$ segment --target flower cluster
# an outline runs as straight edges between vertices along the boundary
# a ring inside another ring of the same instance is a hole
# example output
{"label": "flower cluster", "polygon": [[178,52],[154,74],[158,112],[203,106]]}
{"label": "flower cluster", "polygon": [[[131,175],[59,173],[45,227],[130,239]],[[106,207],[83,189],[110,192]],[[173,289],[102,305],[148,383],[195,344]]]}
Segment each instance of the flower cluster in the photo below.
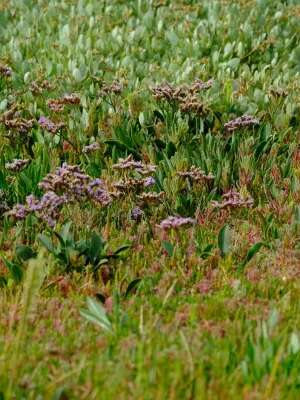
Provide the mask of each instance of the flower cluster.
{"label": "flower cluster", "polygon": [[5,168],[10,171],[13,172],[19,172],[25,168],[29,163],[30,161],[27,159],[14,159],[13,161],[5,164]]}
{"label": "flower cluster", "polygon": [[215,208],[223,209],[226,208],[250,207],[252,207],[254,202],[252,198],[249,196],[245,198],[241,196],[241,194],[233,189],[232,189],[222,195],[222,201],[220,202],[215,201],[211,201],[211,205]]}
{"label": "flower cluster", "polygon": [[136,161],[134,160],[132,155],[130,154],[127,158],[123,159],[121,158],[118,163],[113,165],[113,168],[119,170],[134,170],[142,175],[148,175],[155,172],[157,167],[154,165],[149,164],[145,164],[140,161]]}
{"label": "flower cluster", "polygon": [[282,97],[287,97],[288,95],[288,91],[284,89],[280,88],[272,88],[270,89],[270,93],[273,97],[277,98]]}
{"label": "flower cluster", "polygon": [[131,219],[135,221],[140,221],[142,218],[144,214],[143,210],[139,207],[137,206],[133,208],[131,212]]}
{"label": "flower cluster", "polygon": [[76,105],[80,104],[80,98],[78,95],[74,94],[69,94],[71,95],[66,95],[61,98],[57,99],[49,99],[47,103],[48,107],[53,111],[56,112],[60,112],[64,110],[64,106],[67,105]]}
{"label": "flower cluster", "polygon": [[202,80],[197,79],[190,85],[182,85],[175,87],[171,85],[167,82],[163,84],[154,87],[150,89],[155,99],[158,100],[175,101],[180,103],[185,101],[192,96],[202,91],[210,88],[213,83],[212,79],[206,82],[200,81]]}
{"label": "flower cluster", "polygon": [[89,145],[84,146],[82,150],[82,152],[86,154],[96,151],[100,149],[100,147],[99,143],[95,142],[94,142]]}
{"label": "flower cluster", "polygon": [[19,133],[26,133],[32,128],[34,124],[34,120],[32,119],[28,120],[24,118],[22,118],[20,112],[17,111],[17,105],[14,105],[12,108],[2,115],[0,120],[8,130],[14,130],[18,132]]}
{"label": "flower cluster", "polygon": [[173,229],[177,229],[184,226],[187,226],[195,224],[197,222],[193,219],[188,217],[172,216],[170,216],[165,219],[158,225],[161,229],[166,230]]}
{"label": "flower cluster", "polygon": [[102,206],[108,206],[112,201],[112,197],[105,187],[103,181],[97,178],[93,179],[89,176],[83,173],[78,166],[72,166],[65,163],[53,173],[48,174],[39,184],[39,188],[46,192],[40,200],[31,195],[27,197],[25,205],[18,204],[8,213],[16,219],[24,219],[29,213],[35,213],[37,217],[43,220],[51,227],[55,226],[57,220],[59,216],[59,211],[62,205],[68,203],[75,201],[83,201],[90,200]]}
{"label": "flower cluster", "polygon": [[59,210],[63,204],[67,202],[66,196],[60,196],[55,193],[51,191],[48,191],[39,199],[32,195],[26,197],[26,205],[17,204],[9,213],[9,215],[18,220],[21,220],[25,218],[29,215],[34,213],[37,217],[47,223],[50,227],[54,227],[56,223],[59,216]]}
{"label": "flower cluster", "polygon": [[240,117],[239,117],[228,122],[224,124],[224,128],[229,132],[232,132],[240,128],[243,128],[255,126],[259,124],[259,120],[249,115],[244,115]]}
{"label": "flower cluster", "polygon": [[139,201],[140,201],[141,206],[156,204],[160,203],[165,196],[165,192],[144,192],[137,196]]}
{"label": "flower cluster", "polygon": [[39,188],[45,191],[52,191],[58,193],[64,193],[67,197],[68,201],[74,201],[72,200],[80,201],[86,199],[92,200],[104,206],[105,206],[111,203],[112,199],[109,193],[104,186],[104,182],[100,179],[93,179],[89,176],[83,173],[79,167],[75,165],[72,166],[65,163],[53,173],[48,174],[39,184]]}
{"label": "flower cluster", "polygon": [[102,86],[100,94],[103,96],[111,94],[119,95],[122,93],[123,87],[121,83],[117,81],[115,81],[110,84],[105,84]]}
{"label": "flower cluster", "polygon": [[197,115],[200,116],[206,115],[208,112],[208,110],[204,104],[198,100],[196,96],[189,96],[180,102],[180,103],[179,107],[182,113],[192,113]]}
{"label": "flower cluster", "polygon": [[11,68],[8,67],[4,65],[0,64],[0,75],[4,77],[10,77],[12,75],[12,71]]}
{"label": "flower cluster", "polygon": [[49,81],[45,80],[44,80],[40,82],[33,81],[30,86],[30,90],[34,95],[38,95],[42,93],[45,90],[50,90],[52,89],[52,85]]}
{"label": "flower cluster", "polygon": [[121,180],[112,184],[112,186],[120,192],[124,194],[138,189],[145,188],[149,187],[155,184],[155,181],[153,177],[147,177],[142,179],[132,178],[128,178],[124,180]]}
{"label": "flower cluster", "polygon": [[9,209],[6,198],[5,192],[2,190],[0,190],[0,216],[4,213],[9,210]]}
{"label": "flower cluster", "polygon": [[211,173],[207,174],[199,168],[195,166],[192,166],[189,171],[178,172],[177,175],[184,178],[189,178],[193,181],[198,182],[209,181],[214,180],[215,176]]}
{"label": "flower cluster", "polygon": [[38,123],[40,126],[42,128],[54,134],[55,134],[60,130],[65,127],[65,124],[61,122],[57,123],[54,122],[48,118],[44,116],[41,116],[38,121]]}

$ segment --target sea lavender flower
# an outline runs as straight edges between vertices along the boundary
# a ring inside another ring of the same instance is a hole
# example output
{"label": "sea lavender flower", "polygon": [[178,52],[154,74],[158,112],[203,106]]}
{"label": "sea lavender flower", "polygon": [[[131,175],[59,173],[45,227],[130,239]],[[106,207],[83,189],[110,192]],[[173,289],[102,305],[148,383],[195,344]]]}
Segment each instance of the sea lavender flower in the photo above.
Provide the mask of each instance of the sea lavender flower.
{"label": "sea lavender flower", "polygon": [[199,168],[195,166],[192,166],[189,171],[180,171],[176,174],[179,175],[181,177],[185,178],[189,178],[193,181],[200,182],[205,181],[209,181],[214,180],[215,176],[211,173],[207,174],[205,174],[205,172]]}
{"label": "sea lavender flower", "polygon": [[123,159],[123,158],[119,159],[118,163],[113,165],[113,168],[119,170],[134,170],[139,173],[143,175],[147,175],[152,173],[155,172],[157,167],[155,165],[147,164],[142,163],[144,162],[134,160],[132,155],[130,154],[127,158]]}
{"label": "sea lavender flower", "polygon": [[80,98],[78,95],[74,94],[69,94],[71,95],[66,95],[61,98],[57,99],[49,99],[47,102],[48,107],[53,111],[56,112],[60,112],[64,110],[64,106],[67,105],[76,105],[80,104]]}
{"label": "sea lavender flower", "polygon": [[154,185],[155,183],[155,179],[151,176],[147,177],[143,180],[143,183],[144,187],[149,187]]}
{"label": "sea lavender flower", "polygon": [[49,99],[47,102],[47,104],[50,110],[54,112],[62,112],[64,109],[64,104],[61,103],[60,100],[56,99]]}
{"label": "sea lavender flower", "polygon": [[14,159],[12,162],[8,163],[5,164],[5,168],[12,172],[19,172],[25,168],[29,164],[30,160],[26,159],[22,160],[23,159]]}
{"label": "sea lavender flower", "polygon": [[164,197],[165,196],[165,192],[158,192],[160,193],[154,192],[145,192],[138,195],[138,198],[142,205],[147,205],[160,203]]}
{"label": "sea lavender flower", "polygon": [[103,187],[103,181],[100,179],[96,178],[96,179],[90,181],[87,186],[86,191],[89,198],[94,201],[101,204],[101,205],[105,206],[109,205],[112,201],[112,197],[111,197],[109,192]]}
{"label": "sea lavender flower", "polygon": [[221,202],[215,201],[211,201],[211,205],[215,208],[223,209],[224,208],[229,208],[248,207],[252,207],[254,202],[252,198],[249,196],[245,198],[241,196],[241,194],[233,189],[232,189],[222,195],[222,200]]}
{"label": "sea lavender flower", "polygon": [[83,150],[83,153],[87,154],[95,151],[100,149],[100,147],[99,143],[95,142],[94,142],[89,145],[84,146],[82,152]]}
{"label": "sea lavender flower", "polygon": [[113,84],[105,84],[102,86],[100,94],[103,95],[107,95],[112,94],[119,95],[122,93],[123,87],[121,83],[117,81],[115,81],[111,83]]}
{"label": "sea lavender flower", "polygon": [[184,226],[187,226],[195,224],[197,222],[193,219],[188,217],[188,218],[177,216],[170,216],[165,219],[158,225],[161,229],[166,230],[173,229],[177,229]]}
{"label": "sea lavender flower", "polygon": [[142,218],[144,214],[144,213],[140,207],[137,206],[133,208],[131,212],[131,219],[135,221],[140,221]]}
{"label": "sea lavender flower", "polygon": [[30,90],[34,95],[38,95],[42,93],[45,90],[51,90],[53,86],[52,85],[49,81],[45,80],[44,80],[40,82],[32,81],[30,85]]}
{"label": "sea lavender flower", "polygon": [[48,224],[52,229],[56,223],[59,216],[59,210],[61,206],[67,202],[67,197],[63,195],[64,196],[59,196],[55,193],[50,191],[45,193],[42,197],[39,202],[39,208],[37,211],[37,216]]}
{"label": "sea lavender flower", "polygon": [[228,122],[224,124],[224,128],[229,132],[232,132],[240,128],[244,128],[258,125],[259,124],[259,120],[249,115],[244,115],[240,117],[239,117]]}
{"label": "sea lavender flower", "polygon": [[8,67],[4,65],[0,64],[0,75],[2,75],[4,77],[10,77],[12,75],[12,71],[11,68]]}
{"label": "sea lavender flower", "polygon": [[10,130],[14,130],[20,133],[26,133],[33,127],[34,121],[35,120],[28,120],[24,118],[16,117],[18,118],[10,118],[2,119],[3,122],[6,128]]}
{"label": "sea lavender flower", "polygon": [[14,219],[18,220],[22,220],[26,218],[26,217],[29,213],[27,209],[24,205],[20,204],[16,204],[8,213],[8,215],[12,216]]}
{"label": "sea lavender flower", "polygon": [[8,211],[9,209],[7,202],[6,195],[4,191],[2,190],[0,190],[0,216],[4,213]]}
{"label": "sea lavender flower", "polygon": [[38,121],[39,125],[44,129],[54,134],[55,134],[61,129],[66,125],[62,122],[56,123],[52,121],[48,118],[44,116],[41,116]]}

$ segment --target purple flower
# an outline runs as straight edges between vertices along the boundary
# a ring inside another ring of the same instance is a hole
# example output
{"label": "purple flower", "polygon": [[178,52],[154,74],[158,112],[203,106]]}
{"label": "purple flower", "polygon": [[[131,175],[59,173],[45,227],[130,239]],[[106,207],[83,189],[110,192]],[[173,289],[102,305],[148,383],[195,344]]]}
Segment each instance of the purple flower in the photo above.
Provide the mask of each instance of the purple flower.
{"label": "purple flower", "polygon": [[240,128],[248,127],[257,125],[259,124],[259,120],[254,118],[253,116],[248,115],[244,115],[240,117],[239,117],[224,124],[224,127],[228,132],[232,132]]}
{"label": "purple flower", "polygon": [[63,123],[55,123],[48,118],[44,116],[41,116],[38,121],[39,125],[44,129],[54,134],[56,133],[65,126]]}
{"label": "purple flower", "polygon": [[28,211],[25,206],[20,204],[16,204],[13,208],[8,214],[14,218],[18,220],[20,220],[25,219],[28,214]]}
{"label": "purple flower", "polygon": [[195,224],[196,222],[195,220],[191,218],[187,218],[178,216],[170,216],[165,219],[158,225],[161,229],[165,230],[172,229],[177,229],[181,227]]}
{"label": "purple flower", "polygon": [[8,163],[5,164],[5,168],[13,172],[19,172],[25,168],[29,164],[29,160],[27,159],[21,160],[23,159],[14,159],[12,162]]}
{"label": "purple flower", "polygon": [[87,154],[95,151],[100,149],[100,147],[99,143],[95,142],[91,144],[83,147],[83,153]]}
{"label": "purple flower", "polygon": [[252,198],[249,196],[245,198],[241,196],[241,194],[233,189],[232,189],[222,195],[222,200],[221,202],[215,201],[211,201],[211,205],[215,208],[229,208],[248,207],[252,207],[254,202]]}
{"label": "purple flower", "polygon": [[4,77],[10,77],[12,75],[12,71],[11,68],[8,67],[4,65],[0,64],[0,75],[2,75]]}
{"label": "purple flower", "polygon": [[144,214],[144,213],[140,207],[134,207],[131,212],[131,219],[135,221],[140,221],[142,218]]}
{"label": "purple flower", "polygon": [[155,183],[155,179],[151,176],[144,179],[144,187],[148,187],[154,185]]}

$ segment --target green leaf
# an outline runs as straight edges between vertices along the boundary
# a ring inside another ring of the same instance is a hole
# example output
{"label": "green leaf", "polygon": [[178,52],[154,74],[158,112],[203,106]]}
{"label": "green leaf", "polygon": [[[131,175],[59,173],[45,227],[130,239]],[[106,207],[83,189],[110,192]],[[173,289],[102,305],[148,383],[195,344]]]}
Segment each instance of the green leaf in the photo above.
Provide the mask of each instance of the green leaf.
{"label": "green leaf", "polygon": [[2,259],[5,265],[8,269],[12,278],[15,282],[20,282],[22,279],[23,275],[23,271],[20,265],[16,263],[10,261],[2,257]]}
{"label": "green leaf", "polygon": [[127,298],[130,293],[141,283],[142,279],[141,278],[137,278],[135,279],[129,283],[129,284],[126,290],[124,297]]}
{"label": "green leaf", "polygon": [[230,229],[228,225],[226,223],[221,229],[218,236],[218,244],[221,254],[222,257],[224,257],[230,252],[231,244],[231,240]]}
{"label": "green leaf", "polygon": [[88,297],[86,303],[87,301],[87,309],[80,310],[80,314],[89,321],[97,325],[107,332],[112,333],[113,333],[113,328],[111,323],[106,314],[106,311],[102,304],[96,300],[90,297]]}
{"label": "green leaf", "polygon": [[50,252],[54,254],[55,252],[55,250],[51,240],[49,237],[43,234],[39,234],[41,235],[38,235],[38,239],[45,248]]}
{"label": "green leaf", "polygon": [[94,232],[93,231],[91,238],[90,244],[89,255],[90,258],[92,263],[96,262],[97,259],[100,255],[103,249],[104,245],[103,239],[97,234]]}
{"label": "green leaf", "polygon": [[33,251],[29,246],[23,245],[18,245],[16,248],[16,256],[23,261],[26,261],[30,259],[30,258],[34,258],[36,256],[36,252]]}
{"label": "green leaf", "polygon": [[244,264],[244,265],[250,261],[254,256],[261,248],[262,247],[266,245],[262,242],[257,242],[250,248],[245,259]]}
{"label": "green leaf", "polygon": [[169,256],[171,257],[173,255],[174,251],[174,247],[171,243],[167,241],[163,241],[162,244],[163,247],[166,251],[168,255]]}
{"label": "green leaf", "polygon": [[72,223],[72,221],[70,221],[63,225],[63,226],[59,234],[61,238],[62,238],[65,243],[70,239],[70,230]]}
{"label": "green leaf", "polygon": [[115,249],[113,256],[117,256],[118,255],[124,251],[130,248],[131,246],[131,244],[125,244],[121,246],[116,250]]}

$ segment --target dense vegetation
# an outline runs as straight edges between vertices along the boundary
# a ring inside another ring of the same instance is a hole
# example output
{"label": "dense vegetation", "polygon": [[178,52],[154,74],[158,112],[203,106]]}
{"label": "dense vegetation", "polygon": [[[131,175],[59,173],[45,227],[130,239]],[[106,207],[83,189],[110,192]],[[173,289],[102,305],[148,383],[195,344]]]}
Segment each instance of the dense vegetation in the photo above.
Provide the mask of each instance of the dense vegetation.
{"label": "dense vegetation", "polygon": [[298,0],[148,0],[52,0],[8,0],[0,5],[0,399],[299,399],[300,337],[300,146],[300,5]]}

